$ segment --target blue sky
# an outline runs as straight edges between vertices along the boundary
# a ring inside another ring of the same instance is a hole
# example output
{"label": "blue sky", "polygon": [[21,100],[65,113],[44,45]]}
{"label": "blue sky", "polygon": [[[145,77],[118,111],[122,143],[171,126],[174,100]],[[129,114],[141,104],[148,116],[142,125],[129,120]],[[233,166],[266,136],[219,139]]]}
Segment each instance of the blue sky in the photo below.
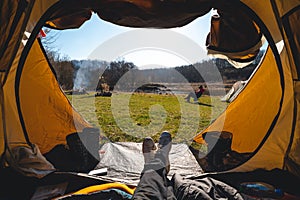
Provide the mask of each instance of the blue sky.
{"label": "blue sky", "polygon": [[[71,59],[75,59],[79,60],[88,58],[91,53],[100,45],[106,41],[128,31],[134,30],[132,28],[124,27],[113,24],[100,19],[97,15],[93,14],[91,19],[83,24],[79,29],[74,29],[59,31],[58,37],[53,46],[63,55],[67,55]],[[122,57],[124,60],[132,62],[142,68],[147,68],[147,66],[155,65],[165,67],[171,67],[188,64],[187,61],[174,54],[163,51],[159,51],[151,49],[145,50],[127,54]],[[169,29],[171,30],[184,35],[200,46],[205,52],[205,40],[210,28],[210,13],[197,19],[184,27]],[[204,55],[199,54],[199,61],[206,59]]]}

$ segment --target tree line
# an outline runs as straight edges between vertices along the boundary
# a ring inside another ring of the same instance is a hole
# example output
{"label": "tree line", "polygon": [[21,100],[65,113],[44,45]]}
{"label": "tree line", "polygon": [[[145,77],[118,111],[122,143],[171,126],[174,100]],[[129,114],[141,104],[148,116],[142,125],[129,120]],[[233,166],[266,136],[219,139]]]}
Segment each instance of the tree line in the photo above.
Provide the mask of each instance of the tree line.
{"label": "tree line", "polygon": [[89,90],[98,90],[101,84],[105,83],[109,86],[110,90],[116,89],[130,91],[147,83],[176,83],[187,82],[191,83],[208,82],[230,82],[232,83],[239,80],[247,80],[254,70],[264,53],[263,50],[259,53],[255,61],[244,68],[238,69],[225,60],[216,58],[199,62],[194,64],[175,67],[173,68],[147,69],[143,70],[139,69],[134,63],[123,60],[118,60],[111,62],[96,60],[71,60],[67,57],[61,57],[50,51],[47,53],[51,64],[54,69],[58,82],[64,90],[82,89]]}

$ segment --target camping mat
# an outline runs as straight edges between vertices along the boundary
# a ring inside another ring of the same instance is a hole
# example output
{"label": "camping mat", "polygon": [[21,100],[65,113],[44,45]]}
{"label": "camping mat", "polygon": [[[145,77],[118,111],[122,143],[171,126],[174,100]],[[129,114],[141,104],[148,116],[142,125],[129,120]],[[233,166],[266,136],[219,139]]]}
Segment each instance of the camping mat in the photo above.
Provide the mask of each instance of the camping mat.
{"label": "camping mat", "polygon": [[[142,152],[142,143],[124,142],[119,143],[107,143],[102,146],[100,150],[100,159],[99,163],[95,169],[107,168],[107,174],[100,177],[106,180],[115,181],[121,182],[130,185],[136,185],[139,181],[141,172],[142,172],[144,164],[144,160]],[[172,144],[172,147],[169,156],[171,166],[170,171],[168,175],[170,178],[174,173],[179,174],[183,176],[193,176],[202,174],[203,172],[201,168],[192,153],[189,149],[188,145],[184,144]]]}

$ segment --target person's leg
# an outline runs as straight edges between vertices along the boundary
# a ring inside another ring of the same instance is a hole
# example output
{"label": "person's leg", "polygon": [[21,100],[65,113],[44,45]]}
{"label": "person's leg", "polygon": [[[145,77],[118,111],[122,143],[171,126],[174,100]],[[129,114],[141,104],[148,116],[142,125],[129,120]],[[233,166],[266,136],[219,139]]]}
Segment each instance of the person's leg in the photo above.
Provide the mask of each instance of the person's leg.
{"label": "person's leg", "polygon": [[191,98],[190,93],[184,98],[188,103],[190,100],[190,96]]}
{"label": "person's leg", "polygon": [[190,92],[187,97],[184,98],[187,100],[185,101],[190,102],[190,98],[194,98],[195,100],[195,93],[194,92]]}
{"label": "person's leg", "polygon": [[155,155],[155,159],[156,158],[160,159],[163,163],[167,171],[167,174],[170,170],[170,166],[169,155],[170,149],[171,151],[172,141],[171,134],[169,132],[165,131],[160,135],[160,136],[158,144],[158,149]]}
{"label": "person's leg", "polygon": [[155,153],[157,149],[153,140],[151,137],[145,137],[142,146],[142,150],[144,158],[144,162],[147,163],[151,162],[152,159],[153,161],[155,154]]}
{"label": "person's leg", "polygon": [[171,135],[167,132],[163,132],[160,138],[157,151],[151,160],[153,150],[155,145],[152,139],[146,137],[143,143],[143,154],[145,159],[145,163],[144,168],[141,174],[141,179],[133,195],[133,199],[150,199],[148,200],[157,199],[176,199],[173,193],[173,189],[167,177],[169,170],[169,160],[168,156],[171,146]]}
{"label": "person's leg", "polygon": [[172,185],[171,187],[170,182],[167,177],[167,173],[165,168],[161,168],[160,170],[149,169],[144,172],[141,176],[141,180],[136,188],[132,199],[137,200],[143,199],[143,200],[147,199],[151,200],[155,199],[162,200],[169,199],[171,200],[176,199],[174,195]]}
{"label": "person's leg", "polygon": [[207,200],[222,199],[226,199],[243,200],[243,198],[236,188],[233,187],[223,182],[210,177],[204,177],[192,180],[190,179],[185,179],[176,173],[172,178],[173,187],[174,193],[177,199],[196,199]]}

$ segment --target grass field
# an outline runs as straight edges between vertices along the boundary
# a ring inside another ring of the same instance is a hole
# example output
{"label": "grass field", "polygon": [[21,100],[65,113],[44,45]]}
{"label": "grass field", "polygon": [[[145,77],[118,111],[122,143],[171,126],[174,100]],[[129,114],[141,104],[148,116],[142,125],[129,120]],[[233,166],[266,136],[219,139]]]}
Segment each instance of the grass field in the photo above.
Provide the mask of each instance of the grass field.
{"label": "grass field", "polygon": [[115,93],[110,97],[94,97],[92,93],[85,95],[79,95],[67,96],[78,112],[89,122],[101,130],[101,135],[114,142],[123,141],[141,142],[145,136],[152,136],[156,142],[162,130],[168,130],[172,135],[174,142],[191,142],[193,137],[202,130],[226,108],[227,103],[220,101],[220,97],[204,95],[196,102],[189,103],[184,100],[184,95],[165,95],[141,93],[136,93],[132,94],[126,93]]}

